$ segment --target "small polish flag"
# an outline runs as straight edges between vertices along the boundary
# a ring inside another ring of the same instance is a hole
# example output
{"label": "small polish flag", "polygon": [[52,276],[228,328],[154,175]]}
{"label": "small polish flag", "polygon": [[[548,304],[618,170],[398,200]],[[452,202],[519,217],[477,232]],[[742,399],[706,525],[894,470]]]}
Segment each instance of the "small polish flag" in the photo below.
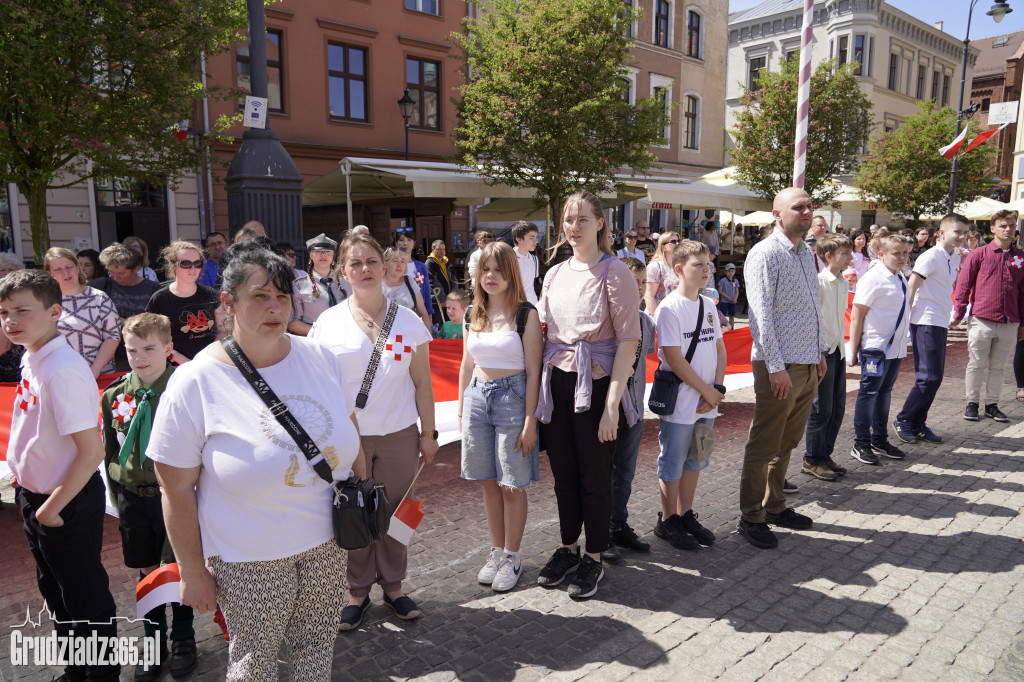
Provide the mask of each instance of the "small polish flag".
{"label": "small polish flag", "polygon": [[136,587],[137,602],[136,607],[137,619],[143,619],[148,612],[157,607],[169,603],[180,603],[181,599],[180,590],[180,575],[176,563],[171,563],[154,571],[144,578]]}
{"label": "small polish flag", "polygon": [[968,129],[965,127],[958,137],[950,144],[940,149],[939,153],[948,160],[952,160],[957,154],[960,148],[963,144],[967,135]]}
{"label": "small polish flag", "polygon": [[998,128],[980,133],[977,137],[972,140],[964,150],[965,154],[971,151],[986,141],[1007,126],[1009,121]]}
{"label": "small polish flag", "polygon": [[403,544],[408,545],[416,529],[424,516],[422,509],[423,503],[406,499],[397,508],[391,520],[387,534]]}

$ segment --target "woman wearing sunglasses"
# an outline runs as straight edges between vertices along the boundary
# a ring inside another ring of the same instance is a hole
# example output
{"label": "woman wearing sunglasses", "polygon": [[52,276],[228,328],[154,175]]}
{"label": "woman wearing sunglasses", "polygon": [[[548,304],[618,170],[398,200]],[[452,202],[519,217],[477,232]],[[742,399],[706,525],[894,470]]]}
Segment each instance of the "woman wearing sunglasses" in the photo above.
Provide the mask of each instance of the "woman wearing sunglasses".
{"label": "woman wearing sunglasses", "polygon": [[196,283],[204,262],[201,248],[191,242],[179,240],[171,243],[161,251],[161,260],[166,263],[165,274],[171,283],[153,294],[145,311],[166,315],[171,321],[173,349],[170,359],[177,364],[188,362],[200,351],[215,340],[220,327],[219,312],[220,302],[218,294],[214,289]]}
{"label": "woman wearing sunglasses", "polygon": [[644,299],[646,303],[646,312],[652,316],[660,303],[668,294],[677,288],[679,280],[671,264],[674,249],[681,241],[679,233],[673,232],[664,232],[658,239],[656,250],[647,266],[647,277],[648,281],[646,293]]}

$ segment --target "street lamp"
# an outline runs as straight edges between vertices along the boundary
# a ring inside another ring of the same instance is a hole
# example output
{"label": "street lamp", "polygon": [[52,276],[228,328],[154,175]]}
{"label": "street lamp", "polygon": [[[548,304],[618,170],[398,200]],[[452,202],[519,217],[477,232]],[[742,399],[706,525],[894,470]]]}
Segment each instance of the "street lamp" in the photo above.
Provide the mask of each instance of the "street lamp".
{"label": "street lamp", "polygon": [[[968,56],[970,25],[973,11],[979,0],[971,0],[968,18],[966,35],[964,41],[959,98],[958,102],[955,138],[959,137],[964,113],[963,104]],[[1006,0],[996,0],[990,10],[986,12],[997,23],[1001,22],[1005,15],[1013,11]],[[956,199],[958,155],[953,158],[951,174],[948,208],[949,213],[953,212]]]}
{"label": "street lamp", "polygon": [[409,161],[409,122],[413,114],[413,110],[416,103],[410,96],[408,88],[406,89],[402,98],[396,101],[400,108],[401,115],[405,123],[405,160]]}

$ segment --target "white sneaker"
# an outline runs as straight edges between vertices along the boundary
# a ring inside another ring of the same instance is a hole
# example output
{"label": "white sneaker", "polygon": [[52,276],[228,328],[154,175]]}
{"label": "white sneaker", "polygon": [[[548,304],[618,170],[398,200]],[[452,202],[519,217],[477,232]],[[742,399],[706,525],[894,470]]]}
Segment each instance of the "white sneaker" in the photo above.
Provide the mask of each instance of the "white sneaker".
{"label": "white sneaker", "polygon": [[492,547],[486,563],[481,569],[478,574],[478,582],[485,585],[491,585],[494,579],[503,555],[503,548]]}
{"label": "white sneaker", "polygon": [[522,571],[521,560],[517,566],[514,556],[508,554],[503,554],[495,576],[492,582],[492,589],[497,592],[505,592],[514,588],[518,581]]}

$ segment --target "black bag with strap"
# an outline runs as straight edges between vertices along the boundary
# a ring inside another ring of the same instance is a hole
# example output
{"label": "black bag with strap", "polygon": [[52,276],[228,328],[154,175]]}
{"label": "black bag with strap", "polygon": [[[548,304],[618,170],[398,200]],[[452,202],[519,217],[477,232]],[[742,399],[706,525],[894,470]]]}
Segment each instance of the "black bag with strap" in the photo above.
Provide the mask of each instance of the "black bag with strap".
{"label": "black bag with strap", "polygon": [[266,382],[232,337],[221,340],[223,348],[278,422],[293,439],[314,470],[333,490],[332,517],[335,541],[343,549],[361,549],[386,536],[389,527],[391,511],[386,489],[383,483],[354,476],[344,481],[334,481],[332,470],[316,444]]}
{"label": "black bag with strap", "polygon": [[[662,369],[659,363],[659,368],[655,372],[648,404],[650,410],[656,414],[666,416],[674,413],[678,396],[678,387],[682,382],[671,368]],[[698,295],[699,304],[696,328],[685,356],[686,362],[691,363],[697,347],[703,324],[704,306],[704,296]]]}

